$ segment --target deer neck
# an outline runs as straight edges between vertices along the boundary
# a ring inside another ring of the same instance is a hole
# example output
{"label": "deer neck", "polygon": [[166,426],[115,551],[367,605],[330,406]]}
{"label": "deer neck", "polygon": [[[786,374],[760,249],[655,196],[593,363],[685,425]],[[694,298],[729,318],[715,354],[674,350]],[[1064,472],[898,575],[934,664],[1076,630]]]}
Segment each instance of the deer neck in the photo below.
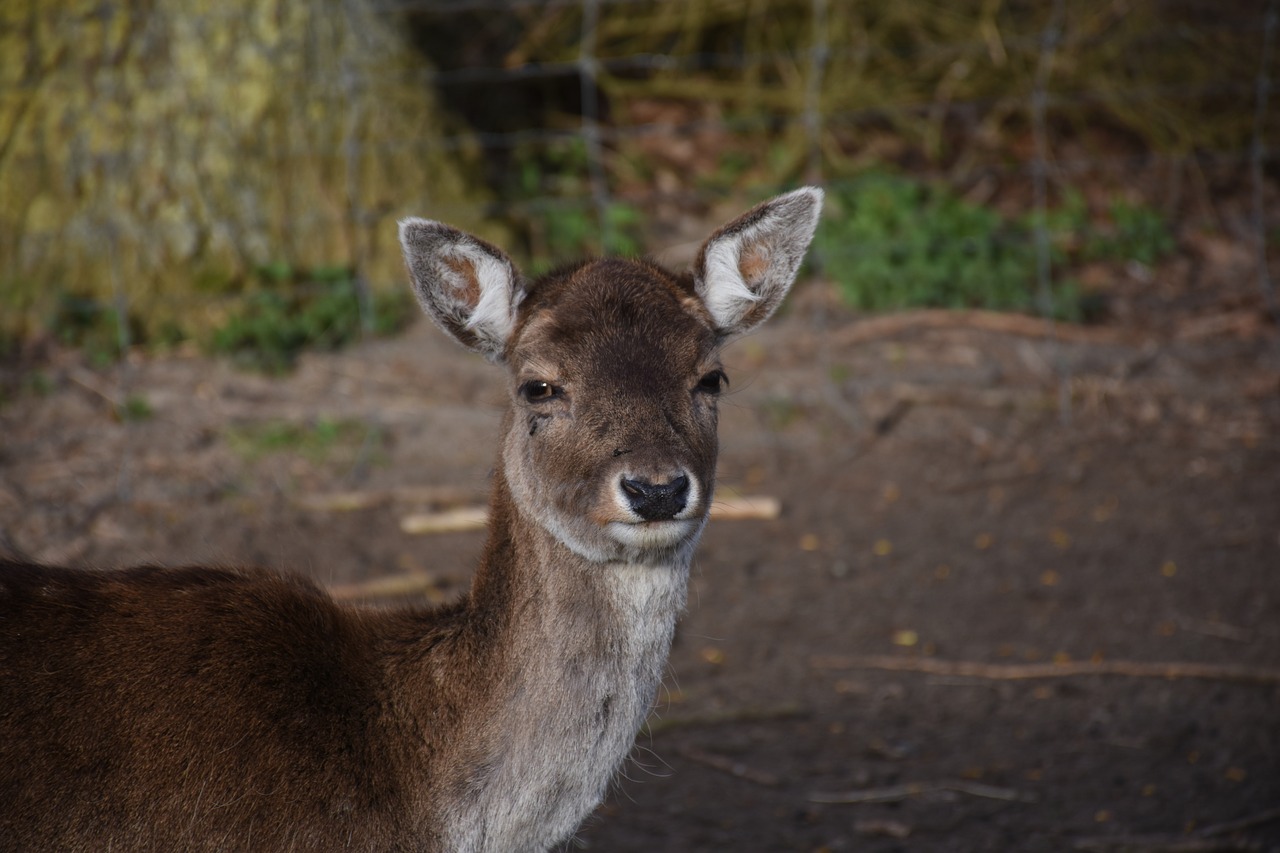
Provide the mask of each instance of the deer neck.
{"label": "deer neck", "polygon": [[610,778],[626,756],[655,699],[670,648],[676,620],[684,605],[692,544],[662,561],[594,562],[574,552],[518,508],[500,471],[495,477],[488,543],[469,598],[469,624],[479,640],[470,646],[487,659],[493,693],[485,704],[484,737],[476,738],[472,766],[484,768],[484,778],[472,779],[462,811],[457,849],[540,849],[569,834],[603,798]]}

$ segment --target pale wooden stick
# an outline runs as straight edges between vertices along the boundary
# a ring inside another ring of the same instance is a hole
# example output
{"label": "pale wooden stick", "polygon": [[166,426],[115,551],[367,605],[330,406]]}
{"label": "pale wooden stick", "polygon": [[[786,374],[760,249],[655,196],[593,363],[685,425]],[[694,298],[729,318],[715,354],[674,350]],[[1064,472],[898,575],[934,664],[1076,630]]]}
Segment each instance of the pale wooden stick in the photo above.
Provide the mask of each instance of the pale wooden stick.
{"label": "pale wooden stick", "polygon": [[382,490],[355,491],[311,494],[299,494],[294,501],[303,508],[319,511],[351,511],[372,508],[392,502],[455,506],[474,502],[478,496],[474,490],[443,486],[413,486]]}
{"label": "pale wooden stick", "polygon": [[420,594],[436,586],[439,579],[430,573],[418,571],[351,583],[331,586],[327,589],[335,599],[346,600],[364,598],[387,598]]}
{"label": "pale wooden stick", "polygon": [[487,508],[476,506],[406,516],[401,521],[400,526],[403,532],[414,535],[481,530],[485,528],[487,521]]}
{"label": "pale wooden stick", "polygon": [[1136,336],[1114,329],[1063,324],[1025,315],[976,310],[923,309],[861,320],[831,336],[836,346],[857,344],[892,336],[913,329],[967,328],[1025,337],[1084,343],[1132,343]]}
{"label": "pale wooden stick", "polygon": [[[441,511],[408,515],[402,519],[400,525],[403,532],[414,535],[464,531],[482,529],[487,521],[487,508],[479,506],[473,506]],[[780,516],[781,504],[777,498],[769,496],[729,496],[715,499],[710,510],[710,518],[724,520],[774,520]]]}

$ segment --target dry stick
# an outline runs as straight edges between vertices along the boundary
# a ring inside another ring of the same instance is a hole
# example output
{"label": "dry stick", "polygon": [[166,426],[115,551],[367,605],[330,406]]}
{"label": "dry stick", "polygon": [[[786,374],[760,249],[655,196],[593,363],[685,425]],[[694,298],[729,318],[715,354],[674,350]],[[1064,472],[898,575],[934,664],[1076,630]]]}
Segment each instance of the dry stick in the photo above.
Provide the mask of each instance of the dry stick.
{"label": "dry stick", "polygon": [[1147,341],[1131,333],[1115,329],[1067,325],[1024,315],[977,310],[923,309],[862,320],[844,329],[831,333],[832,343],[838,346],[848,346],[876,340],[919,329],[939,329],[968,328],[1023,337],[1079,343],[1102,344],[1130,344]]}
{"label": "dry stick", "polygon": [[1196,831],[1197,836],[1209,838],[1241,831],[1273,822],[1280,821],[1280,805],[1239,819],[1206,826]]}
{"label": "dry stick", "polygon": [[1262,849],[1261,845],[1248,840],[1228,839],[1222,837],[1280,820],[1280,806],[1235,820],[1204,826],[1189,837],[1185,835],[1167,835],[1092,837],[1078,840],[1074,846],[1076,850],[1099,851],[1141,851],[1145,853],[1231,853],[1235,851],[1250,851]]}
{"label": "dry stick", "polygon": [[979,662],[884,656],[847,656],[825,655],[811,658],[810,664],[817,669],[877,669],[955,677],[965,677],[995,680],[1018,680],[1092,676],[1116,676],[1171,679],[1190,678],[1264,684],[1280,684],[1280,669],[1234,664],[1208,664],[1189,662],[1145,662],[1112,660],[1033,664],[991,664]]}
{"label": "dry stick", "polygon": [[309,510],[334,512],[353,511],[375,508],[393,502],[422,504],[438,507],[454,507],[473,503],[480,497],[474,489],[445,486],[413,486],[379,490],[365,490],[295,495],[294,502],[299,506]]}
{"label": "dry stick", "polygon": [[70,381],[99,397],[112,406],[113,410],[118,411],[122,409],[122,404],[118,396],[106,388],[96,375],[85,369],[73,366],[66,374]]}
{"label": "dry stick", "polygon": [[438,585],[441,579],[437,576],[427,572],[417,571],[358,582],[329,586],[329,592],[335,599],[346,600],[372,598],[388,598],[417,595]]}
{"label": "dry stick", "polygon": [[810,802],[833,804],[856,804],[893,802],[930,792],[949,791],[1010,802],[1035,802],[1038,798],[1034,794],[1017,790],[961,780],[944,780],[931,782],[911,782],[888,786],[839,792],[811,792],[808,797]]}
{"label": "dry stick", "polygon": [[678,729],[704,727],[742,723],[774,722],[800,718],[808,715],[808,711],[803,707],[791,704],[771,707],[745,707],[667,717],[661,717],[656,714],[651,715],[646,724],[645,731],[652,736]]}
{"label": "dry stick", "polygon": [[1073,844],[1073,849],[1098,853],[1246,853],[1262,850],[1261,845],[1250,841],[1229,839],[1210,839],[1191,837],[1159,836],[1122,836],[1081,838]]}
{"label": "dry stick", "polygon": [[[400,525],[403,532],[414,535],[475,530],[483,529],[487,521],[487,508],[479,506],[407,515],[403,518]],[[710,518],[724,520],[772,520],[779,517],[781,510],[780,500],[771,496],[727,496],[714,500],[710,510]]]}
{"label": "dry stick", "polygon": [[685,747],[677,750],[678,754],[687,759],[746,781],[766,787],[777,787],[781,784],[779,778],[775,775],[753,769],[737,761],[692,747]]}

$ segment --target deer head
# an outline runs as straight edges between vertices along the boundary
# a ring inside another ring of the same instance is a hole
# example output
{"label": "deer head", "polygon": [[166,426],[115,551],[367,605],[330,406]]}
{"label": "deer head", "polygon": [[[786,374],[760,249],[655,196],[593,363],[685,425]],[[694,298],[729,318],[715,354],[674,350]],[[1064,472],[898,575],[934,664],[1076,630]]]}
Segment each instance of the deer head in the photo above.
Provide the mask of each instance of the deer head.
{"label": "deer head", "polygon": [[704,243],[690,272],[677,276],[648,261],[612,259],[584,261],[531,281],[523,277],[507,255],[487,242],[440,223],[416,218],[401,222],[400,236],[418,299],[429,316],[459,342],[508,368],[511,405],[505,427],[500,466],[516,507],[573,552],[591,561],[664,562],[693,546],[705,520],[713,489],[717,448],[717,397],[728,383],[719,355],[723,344],[760,324],[777,308],[792,283],[817,224],[822,191],[806,187],[766,202],[718,230]]}

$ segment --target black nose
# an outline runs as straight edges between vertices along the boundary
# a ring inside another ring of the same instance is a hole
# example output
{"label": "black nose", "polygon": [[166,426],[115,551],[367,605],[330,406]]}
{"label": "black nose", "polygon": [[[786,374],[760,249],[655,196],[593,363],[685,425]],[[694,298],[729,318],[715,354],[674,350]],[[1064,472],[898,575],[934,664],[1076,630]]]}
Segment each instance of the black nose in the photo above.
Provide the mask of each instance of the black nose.
{"label": "black nose", "polygon": [[647,521],[670,520],[683,510],[687,503],[689,488],[689,478],[684,475],[679,475],[666,484],[657,484],[641,479],[622,479],[621,485],[631,507],[640,517]]}

